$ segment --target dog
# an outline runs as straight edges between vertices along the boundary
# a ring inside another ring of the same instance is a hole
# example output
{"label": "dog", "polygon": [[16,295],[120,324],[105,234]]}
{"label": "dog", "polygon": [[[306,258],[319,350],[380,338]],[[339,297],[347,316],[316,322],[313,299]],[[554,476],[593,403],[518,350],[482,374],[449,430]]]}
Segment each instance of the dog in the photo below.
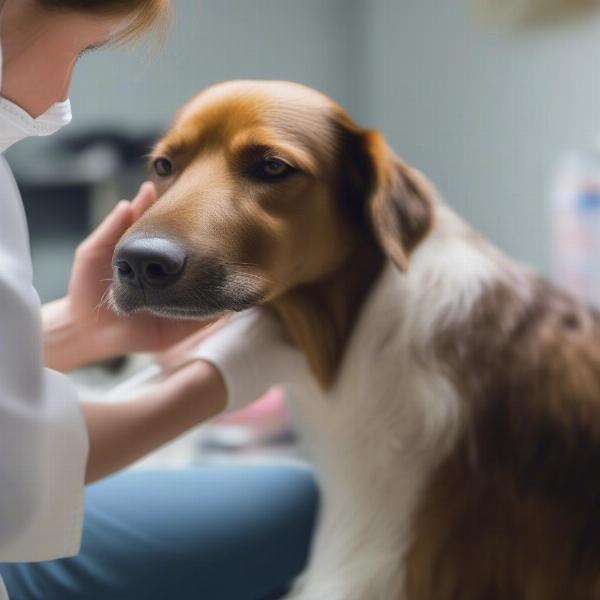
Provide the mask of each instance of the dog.
{"label": "dog", "polygon": [[[312,374],[295,394],[295,406],[309,432],[322,483],[323,506],[307,572],[291,597],[305,600],[589,600],[600,595],[600,315],[502,253],[451,211],[428,180],[400,159],[377,131],[359,127],[335,101],[305,86],[283,82],[236,81],[210,86],[184,106],[153,151],[151,163],[160,199],[126,234],[115,254],[114,302],[124,314],[143,310],[175,317],[210,317],[259,305],[276,316],[285,332],[306,357]],[[132,285],[130,269],[118,260],[124,244],[141,237],[155,239],[165,260],[148,265],[144,286]]]}

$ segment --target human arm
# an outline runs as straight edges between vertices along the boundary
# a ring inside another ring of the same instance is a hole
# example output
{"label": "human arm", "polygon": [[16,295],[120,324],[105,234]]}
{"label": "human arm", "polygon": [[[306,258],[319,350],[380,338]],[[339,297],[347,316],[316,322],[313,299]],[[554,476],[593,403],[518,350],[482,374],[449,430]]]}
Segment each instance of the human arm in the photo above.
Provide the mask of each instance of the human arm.
{"label": "human arm", "polygon": [[218,414],[225,408],[227,401],[225,387],[219,371],[211,363],[197,359],[171,375],[162,383],[143,395],[132,400],[117,404],[83,403],[82,407],[90,441],[90,449],[86,472],[86,484],[96,480],[124,467],[204,421]]}
{"label": "human arm", "polygon": [[253,309],[234,316],[226,321],[195,334],[159,357],[165,373],[170,373],[164,381],[132,400],[115,404],[83,403],[83,410],[90,438],[90,449],[86,477],[87,484],[124,467],[200,423],[226,410],[232,411],[241,409],[256,400],[273,384],[311,381],[306,361],[300,352],[286,339],[276,318],[266,310]]}

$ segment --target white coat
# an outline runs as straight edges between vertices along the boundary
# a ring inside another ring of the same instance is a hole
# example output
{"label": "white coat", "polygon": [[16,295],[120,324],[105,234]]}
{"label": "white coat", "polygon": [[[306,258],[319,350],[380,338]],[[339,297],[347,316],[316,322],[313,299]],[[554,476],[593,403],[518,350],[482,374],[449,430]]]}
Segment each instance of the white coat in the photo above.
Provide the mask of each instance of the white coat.
{"label": "white coat", "polygon": [[[0,562],[40,561],[73,555],[79,552],[83,515],[84,478],[88,449],[88,439],[76,391],[70,381],[60,374],[43,367],[42,340],[39,297],[33,287],[28,235],[22,203],[14,179],[4,159],[0,155]],[[0,600],[8,598],[0,579]]]}

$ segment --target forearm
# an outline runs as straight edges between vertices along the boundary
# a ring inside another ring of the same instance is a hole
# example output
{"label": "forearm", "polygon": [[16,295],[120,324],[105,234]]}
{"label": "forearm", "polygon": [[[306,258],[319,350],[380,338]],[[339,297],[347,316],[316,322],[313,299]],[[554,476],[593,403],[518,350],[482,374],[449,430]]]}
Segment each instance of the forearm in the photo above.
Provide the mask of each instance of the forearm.
{"label": "forearm", "polygon": [[88,363],[113,356],[114,352],[110,330],[97,327],[95,323],[91,321],[87,324],[74,321],[67,297],[47,304],[42,307],[42,322],[45,366],[58,371],[67,372]]}
{"label": "forearm", "polygon": [[138,399],[120,404],[110,404],[84,403],[83,409],[90,440],[90,449],[85,482],[90,483],[123,468],[200,423],[224,411],[227,401],[225,387],[219,371],[206,361],[195,361],[173,375],[156,390]]}

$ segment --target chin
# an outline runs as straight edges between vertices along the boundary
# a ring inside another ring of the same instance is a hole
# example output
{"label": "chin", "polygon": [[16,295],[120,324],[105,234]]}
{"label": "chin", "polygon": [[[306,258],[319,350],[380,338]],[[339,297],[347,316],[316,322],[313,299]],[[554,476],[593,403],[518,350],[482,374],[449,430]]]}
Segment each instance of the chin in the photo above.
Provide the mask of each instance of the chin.
{"label": "chin", "polygon": [[143,313],[165,318],[188,320],[204,320],[217,318],[233,312],[239,312],[261,303],[264,296],[261,290],[244,288],[235,288],[231,291],[223,290],[197,291],[200,287],[190,290],[151,291],[140,288],[134,289],[115,283],[110,303],[113,309],[117,314],[128,315]]}

